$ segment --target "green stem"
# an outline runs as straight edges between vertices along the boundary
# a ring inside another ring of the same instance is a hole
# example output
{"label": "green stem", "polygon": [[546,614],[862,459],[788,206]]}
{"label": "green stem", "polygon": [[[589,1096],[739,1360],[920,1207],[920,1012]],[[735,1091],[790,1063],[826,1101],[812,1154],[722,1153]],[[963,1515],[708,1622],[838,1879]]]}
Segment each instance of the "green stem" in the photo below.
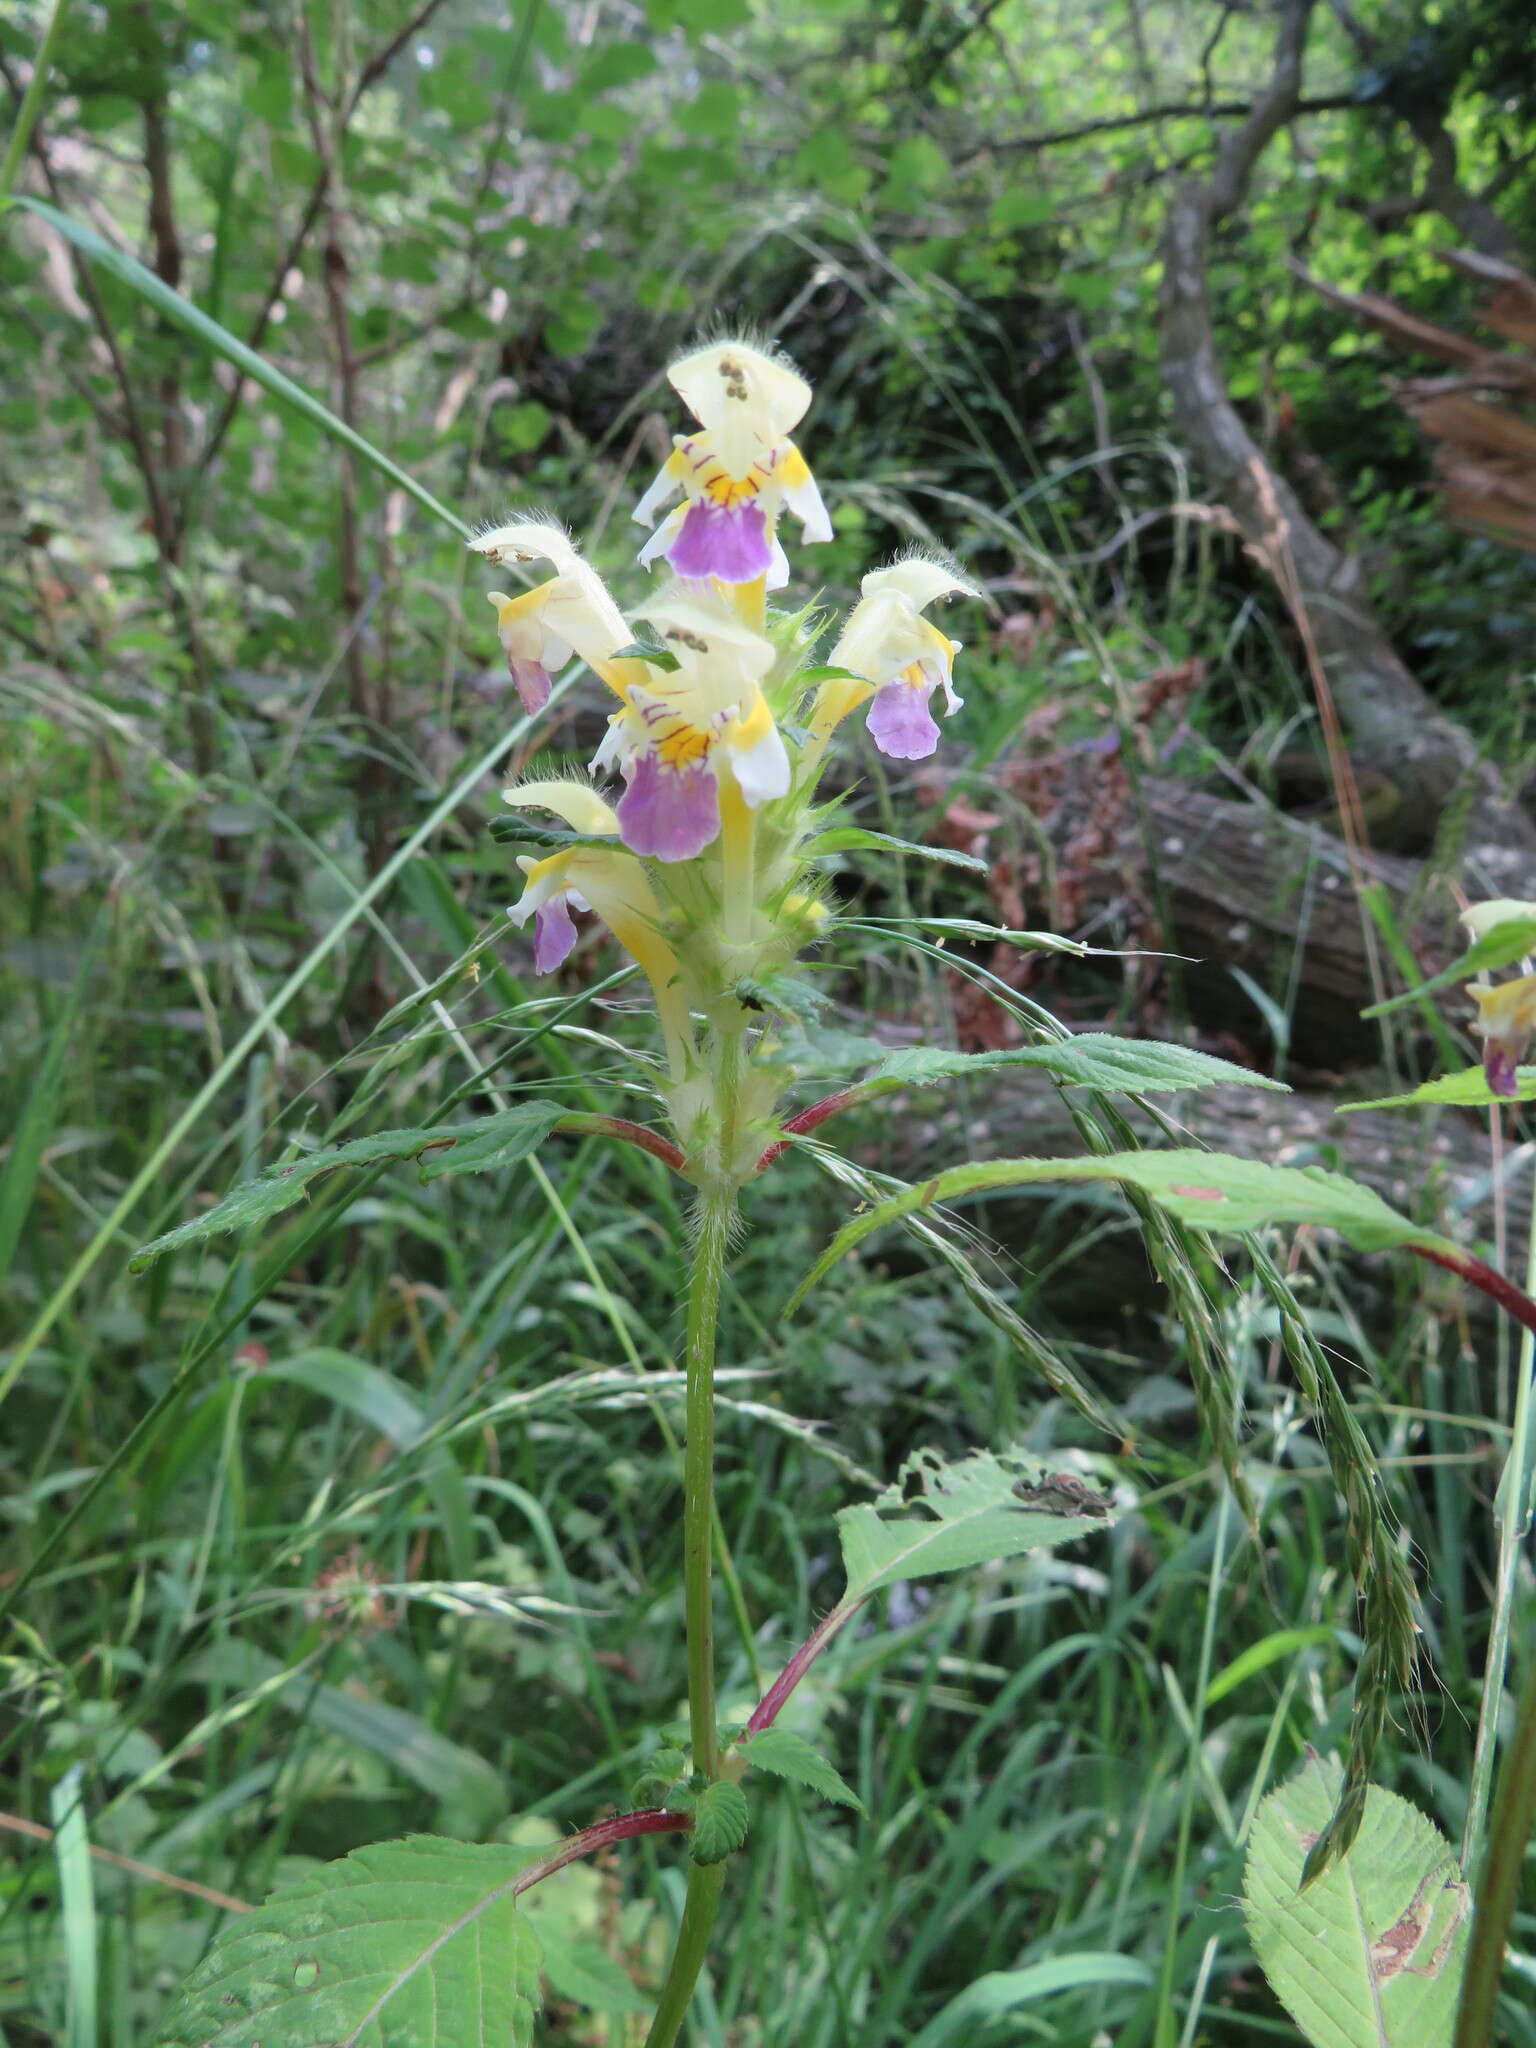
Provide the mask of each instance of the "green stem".
{"label": "green stem", "polygon": [[56,0],[53,10],[34,57],[32,75],[22,100],[0,169],[0,208],[8,201],[17,179],[38,118],[51,69],[53,55],[68,10],[69,0]]}
{"label": "green stem", "polygon": [[686,1345],[686,1431],[684,1453],[684,1581],[690,1728],[694,1768],[713,1781],[719,1768],[715,1697],[712,1587],[714,1442],[715,1438],[714,1373],[717,1325],[725,1254],[735,1207],[735,1190],[709,1191],[702,1201],[689,1285]]}
{"label": "green stem", "polygon": [[645,2043],[645,2048],[671,2048],[679,2033],[708,1950],[719,1905],[726,1865],[722,1863],[708,1866],[691,1866],[684,1914],[666,1984]]}
{"label": "green stem", "polygon": [[[1518,1583],[1530,1479],[1527,1463],[1533,1373],[1536,1369],[1536,1346],[1530,1328],[1522,1331],[1511,1442],[1499,1493],[1500,1556],[1493,1617],[1490,1633],[1461,1857],[1462,1876],[1471,1883],[1482,1848],[1508,1661],[1510,1627]],[[1528,1248],[1526,1292],[1536,1291],[1536,1231],[1533,1227]]]}
{"label": "green stem", "polygon": [[1525,1684],[1516,1727],[1501,1777],[1494,1830],[1480,1877],[1455,2038],[1455,2048],[1488,2048],[1493,2041],[1499,1988],[1527,1845],[1536,1822],[1536,1668],[1534,1664]]}

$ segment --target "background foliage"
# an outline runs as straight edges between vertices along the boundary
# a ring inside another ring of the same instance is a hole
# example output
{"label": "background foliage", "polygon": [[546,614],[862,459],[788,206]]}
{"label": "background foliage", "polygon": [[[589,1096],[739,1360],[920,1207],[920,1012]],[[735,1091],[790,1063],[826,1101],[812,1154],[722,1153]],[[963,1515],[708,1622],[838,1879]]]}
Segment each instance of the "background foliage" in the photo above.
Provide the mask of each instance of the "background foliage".
{"label": "background foliage", "polygon": [[[225,1911],[324,1859],[423,1827],[533,1849],[615,1802],[681,1696],[676,1467],[657,1425],[675,1396],[632,1381],[676,1366],[677,1199],[654,1161],[574,1138],[510,1181],[382,1173],[353,1201],[326,1187],[253,1240],[192,1249],[130,1279],[126,1254],[290,1149],[493,1108],[492,1087],[592,1110],[634,1073],[628,998],[594,948],[552,992],[505,936],[449,975],[508,897],[508,858],[482,830],[508,755],[509,689],[462,545],[393,482],[210,353],[32,213],[0,238],[0,635],[4,640],[4,1254],[6,1802],[22,1821],[86,1810],[90,1844],[193,1886],[14,1836],[0,1920],[0,2023],[10,2043],[145,2043]],[[950,547],[989,592],[968,633],[967,772],[948,790],[849,757],[861,823],[943,838],[947,805],[1001,803],[1018,850],[1033,827],[988,775],[1035,731],[1091,750],[1150,676],[1198,659],[1204,683],[1145,743],[1194,784],[1224,789],[1219,755],[1268,792],[1318,743],[1295,636],[1260,569],[1209,519],[1169,424],[1153,318],[1162,209],[1266,78],[1272,33],[1262,10],[1175,0],[753,7],[751,0],[213,6],[204,0],[76,0],[23,182],[267,357],[466,521],[553,503],[630,593],[628,506],[668,444],[660,366],[712,322],[777,334],[819,388],[805,440],[838,528],[815,571],[838,600],[864,562],[920,538]],[[727,1306],[722,1515],[740,1571],[728,1703],[743,1707],[837,1591],[834,1511],[913,1447],[1019,1444],[1123,1487],[1126,1514],[1095,1544],[879,1600],[796,1698],[792,1726],[828,1748],[868,1817],[765,1790],[700,2037],[935,2047],[977,2027],[1068,2043],[1293,2040],[1236,1912],[1244,1835],[1266,1790],[1345,1729],[1358,1641],[1325,1455],[1277,1365],[1276,1312],[1241,1264],[1211,1278],[1213,1331],[1237,1365],[1253,1533],[1213,1483],[1190,1389],[1193,1311],[1104,1283],[1129,1228],[1117,1200],[1042,1188],[971,1211],[1006,1300],[1126,1418],[1134,1460],[1065,1410],[974,1300],[892,1240],[839,1268],[792,1325],[777,1311],[844,1218],[847,1196],[795,1158],[761,1182]],[[1211,276],[1222,357],[1244,420],[1362,566],[1402,652],[1496,759],[1518,771],[1531,752],[1528,559],[1444,524],[1419,439],[1384,387],[1399,365],[1286,267],[1466,323],[1472,291],[1439,263],[1414,115],[1433,112],[1525,251],[1536,250],[1535,82],[1521,7],[1376,8],[1369,64],[1333,13],[1313,25],[1305,118],[1268,156]],[[1400,1700],[1388,1782],[1458,1833],[1490,1594],[1495,1342],[1430,1283],[1300,1249],[1295,1275],[1382,1463],[1426,1605],[1422,1690]],[[676,1898],[650,1845],[617,1860],[561,1875],[538,1896],[556,2034],[617,2041],[654,1982]],[[940,960],[890,957],[855,927],[824,983],[837,1012],[951,1043],[964,997]],[[1018,1000],[1131,1032],[1185,1022],[1180,986],[1120,960],[1034,963]],[[864,916],[993,916],[984,881],[851,858],[840,892]],[[1232,1055],[1270,1061],[1300,992],[1280,975]],[[852,1141],[870,1161],[909,1156],[921,1112],[908,1097]],[[44,24],[25,6],[0,19],[13,107]],[[580,685],[554,706],[558,744],[589,751],[596,697]],[[1506,2039],[1536,2041],[1512,1999]]]}

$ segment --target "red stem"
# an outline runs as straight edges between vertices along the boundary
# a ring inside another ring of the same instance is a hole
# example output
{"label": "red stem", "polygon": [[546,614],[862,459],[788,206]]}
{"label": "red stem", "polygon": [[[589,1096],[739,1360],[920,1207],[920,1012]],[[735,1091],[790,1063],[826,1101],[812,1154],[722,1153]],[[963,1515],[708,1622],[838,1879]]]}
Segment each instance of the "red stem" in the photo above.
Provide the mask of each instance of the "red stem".
{"label": "red stem", "polygon": [[823,1099],[800,1112],[782,1126],[784,1136],[761,1154],[756,1170],[760,1173],[776,1161],[787,1148],[789,1136],[806,1134],[859,1099],[859,1091],[855,1088],[849,1088]]}
{"label": "red stem", "polygon": [[1425,1259],[1457,1274],[1487,1295],[1524,1327],[1536,1334],[1536,1302],[1507,1277],[1470,1253],[1445,1253],[1420,1244],[1408,1247]]}
{"label": "red stem", "polygon": [[649,1153],[677,1171],[682,1171],[686,1162],[682,1152],[659,1132],[628,1120],[599,1115],[573,1114],[561,1118],[556,1128],[563,1131],[614,1138],[632,1144]]}
{"label": "red stem", "polygon": [[690,1818],[661,1810],[649,1809],[615,1817],[598,1823],[572,1836],[555,1851],[520,1874],[513,1887],[513,1896],[519,1895],[573,1862],[624,1839],[673,1831],[687,1831],[693,1826]]}
{"label": "red stem", "polygon": [[836,1607],[819,1623],[772,1684],[747,1722],[748,1735],[760,1732],[771,1726],[789,1697],[811,1666],[864,1602],[856,1601]]}

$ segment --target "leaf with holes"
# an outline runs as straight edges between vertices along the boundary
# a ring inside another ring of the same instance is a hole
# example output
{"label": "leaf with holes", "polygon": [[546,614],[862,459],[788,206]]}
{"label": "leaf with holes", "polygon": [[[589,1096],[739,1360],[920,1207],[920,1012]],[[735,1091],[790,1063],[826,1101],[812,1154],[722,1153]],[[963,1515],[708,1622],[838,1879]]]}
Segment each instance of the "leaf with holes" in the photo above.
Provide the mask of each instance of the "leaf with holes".
{"label": "leaf with holes", "polygon": [[[1037,1460],[980,1450],[946,1465],[932,1451],[920,1450],[906,1460],[896,1482],[872,1502],[845,1508],[836,1516],[848,1587],[840,1606],[851,1606],[896,1583],[1002,1560],[1103,1529],[1109,1519],[1103,1499],[1065,1474],[1057,1479],[1057,1495],[1047,1489],[1053,1477]],[[1073,1484],[1080,1488],[1083,1513],[1073,1513]]]}
{"label": "leaf with holes", "polygon": [[806,1787],[829,1800],[863,1813],[862,1802],[831,1764],[812,1744],[785,1728],[770,1726],[748,1737],[739,1751],[750,1766]]}
{"label": "leaf with holes", "polygon": [[796,1290],[784,1312],[789,1313],[838,1260],[886,1224],[972,1194],[1047,1183],[1115,1183],[1139,1190],[1184,1225],[1217,1233],[1248,1233],[1266,1224],[1312,1225],[1333,1230],[1361,1250],[1416,1249],[1461,1263],[1465,1256],[1451,1240],[1410,1223],[1371,1189],[1322,1168],[1283,1168],[1198,1149],[1176,1149],[1071,1160],[1015,1159],[965,1165],[945,1171],[881,1203],[847,1223]]}
{"label": "leaf with holes", "polygon": [[325,1867],[227,1928],[192,1974],[158,2037],[159,2048],[398,2048],[529,2048],[539,1999],[538,1945],[515,1897],[520,1875],[545,1852],[418,1837],[361,1850]]}
{"label": "leaf with holes", "polygon": [[1363,1824],[1352,1849],[1305,1891],[1298,1889],[1307,1852],[1328,1823],[1339,1796],[1343,1773],[1337,1764],[1314,1758],[1299,1775],[1264,1799],[1254,1822],[1245,1870],[1244,1909],[1255,1951],[1274,1989],[1315,2048],[1442,2048],[1452,2037],[1469,1932],[1470,1896],[1445,1837],[1408,1802],[1373,1785],[1368,1791]]}
{"label": "leaf with holes", "polygon": [[140,1272],[169,1252],[211,1236],[245,1229],[299,1202],[315,1180],[338,1170],[410,1160],[420,1161],[420,1177],[425,1183],[456,1172],[494,1170],[515,1164],[536,1150],[565,1112],[557,1103],[529,1099],[493,1115],[471,1121],[418,1129],[388,1131],[322,1149],[273,1166],[232,1190],[214,1207],[142,1247],[129,1261],[129,1271]]}

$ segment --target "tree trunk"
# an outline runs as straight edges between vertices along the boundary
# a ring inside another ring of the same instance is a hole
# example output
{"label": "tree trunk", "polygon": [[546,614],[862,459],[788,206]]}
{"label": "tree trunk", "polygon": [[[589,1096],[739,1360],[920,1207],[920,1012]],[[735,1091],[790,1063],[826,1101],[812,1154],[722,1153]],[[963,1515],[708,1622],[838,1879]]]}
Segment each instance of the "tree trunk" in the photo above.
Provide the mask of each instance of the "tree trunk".
{"label": "tree trunk", "polygon": [[1398,657],[1359,587],[1360,564],[1334,547],[1308,517],[1288,484],[1269,466],[1228,395],[1216,354],[1209,303],[1208,262],[1212,230],[1241,205],[1257,157],[1294,114],[1300,99],[1303,57],[1314,0],[1284,0],[1274,74],[1247,118],[1224,142],[1209,182],[1183,185],[1170,204],[1163,244],[1160,352],[1179,431],[1248,540],[1280,585],[1361,760],[1386,777],[1400,794],[1398,843],[1413,851],[1427,847],[1452,800],[1467,801],[1467,834],[1473,845],[1536,847],[1536,826],[1508,801],[1468,735],[1441,713]]}

